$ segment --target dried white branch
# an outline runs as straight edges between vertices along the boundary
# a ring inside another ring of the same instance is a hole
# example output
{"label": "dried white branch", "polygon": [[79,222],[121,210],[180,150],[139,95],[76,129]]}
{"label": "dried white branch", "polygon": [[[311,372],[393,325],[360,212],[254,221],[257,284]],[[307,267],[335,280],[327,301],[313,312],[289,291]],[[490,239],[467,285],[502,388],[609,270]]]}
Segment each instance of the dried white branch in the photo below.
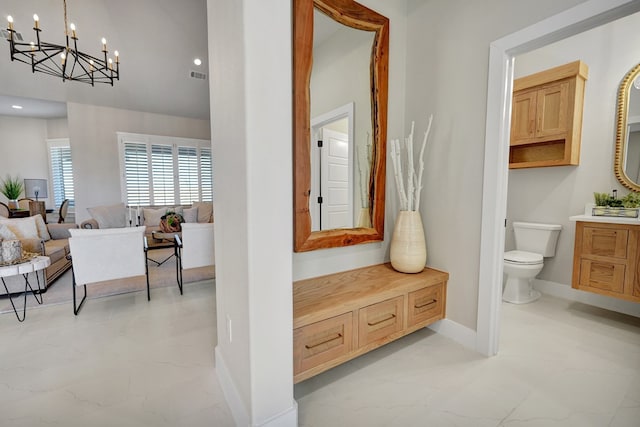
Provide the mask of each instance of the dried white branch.
{"label": "dried white branch", "polygon": [[404,187],[402,173],[401,154],[399,140],[391,140],[392,152],[392,157],[394,168],[395,175],[396,185],[398,192],[400,207],[401,210],[406,210],[407,202],[407,198]]}
{"label": "dried white branch", "polygon": [[405,147],[407,151],[407,188],[405,193],[404,179],[402,169],[402,153],[400,140],[390,140],[391,148],[391,158],[394,170],[394,175],[400,203],[400,210],[417,211],[419,208],[421,191],[423,187],[422,182],[424,167],[424,154],[430,131],[432,125],[433,115],[430,115],[428,127],[425,133],[419,156],[419,171],[417,174],[414,165],[413,140],[414,136],[415,122],[412,122],[409,137],[405,138]]}
{"label": "dried white branch", "polygon": [[370,133],[367,132],[367,141],[364,147],[358,145],[356,152],[359,176],[360,177],[359,188],[360,186],[361,207],[368,208],[368,188],[371,165],[370,161],[371,157],[370,149],[371,145],[370,138]]}
{"label": "dried white branch", "polygon": [[413,204],[414,198],[414,177],[415,171],[413,161],[413,139],[415,123],[412,120],[411,129],[409,136],[406,140],[407,158],[407,195],[408,199],[407,210],[411,211],[414,210]]}
{"label": "dried white branch", "polygon": [[416,210],[418,210],[420,202],[421,191],[423,187],[422,184],[422,180],[424,169],[424,154],[433,119],[433,114],[430,114],[429,121],[427,129],[425,133],[419,157],[419,171],[417,179],[418,184],[416,189],[415,200],[416,200],[415,205]]}

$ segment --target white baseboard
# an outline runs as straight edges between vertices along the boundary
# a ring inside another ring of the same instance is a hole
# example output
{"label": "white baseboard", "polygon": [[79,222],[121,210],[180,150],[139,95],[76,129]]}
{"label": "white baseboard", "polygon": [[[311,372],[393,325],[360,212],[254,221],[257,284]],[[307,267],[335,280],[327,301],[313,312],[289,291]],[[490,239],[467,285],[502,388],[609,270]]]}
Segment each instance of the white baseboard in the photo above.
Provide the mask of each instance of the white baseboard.
{"label": "white baseboard", "polygon": [[294,399],[292,407],[291,407],[279,414],[278,414],[265,422],[260,424],[253,424],[254,427],[298,427],[298,416],[297,403]]}
{"label": "white baseboard", "polygon": [[534,289],[546,294],[569,300],[574,301],[625,314],[636,317],[640,317],[640,304],[628,301],[574,289],[571,286],[544,280],[534,279],[533,284]]}
{"label": "white baseboard", "polygon": [[294,399],[291,407],[260,424],[251,423],[249,414],[237,390],[228,370],[218,346],[215,347],[215,360],[216,372],[227,403],[229,406],[236,425],[237,426],[268,427],[296,427],[298,424],[298,410],[297,403]]}
{"label": "white baseboard", "polygon": [[235,422],[236,426],[250,426],[250,418],[246,408],[231,377],[221,352],[220,351],[218,346],[215,347],[215,362],[216,372],[227,403],[230,409]]}
{"label": "white baseboard", "polygon": [[474,350],[477,350],[476,339],[477,341],[477,334],[474,330],[448,319],[443,319],[427,327],[428,328],[462,345],[467,348]]}

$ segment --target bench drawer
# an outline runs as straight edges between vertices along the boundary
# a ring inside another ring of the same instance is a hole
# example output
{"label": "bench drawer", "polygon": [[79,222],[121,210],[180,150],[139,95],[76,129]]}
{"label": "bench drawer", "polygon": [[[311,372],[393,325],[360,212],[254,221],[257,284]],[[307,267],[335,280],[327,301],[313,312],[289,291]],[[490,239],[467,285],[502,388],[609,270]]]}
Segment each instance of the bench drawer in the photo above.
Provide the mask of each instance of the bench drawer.
{"label": "bench drawer", "polygon": [[300,373],[349,353],[352,349],[353,345],[353,316],[352,311],[344,314],[295,329],[294,332],[294,374]]}
{"label": "bench drawer", "polygon": [[443,283],[435,286],[431,286],[409,293],[408,298],[408,317],[407,321],[408,327],[418,324],[425,321],[444,317],[444,288]]}
{"label": "bench drawer", "polygon": [[403,329],[403,312],[404,296],[400,296],[388,300],[365,307],[359,310],[358,329],[358,342],[360,348],[369,344]]}

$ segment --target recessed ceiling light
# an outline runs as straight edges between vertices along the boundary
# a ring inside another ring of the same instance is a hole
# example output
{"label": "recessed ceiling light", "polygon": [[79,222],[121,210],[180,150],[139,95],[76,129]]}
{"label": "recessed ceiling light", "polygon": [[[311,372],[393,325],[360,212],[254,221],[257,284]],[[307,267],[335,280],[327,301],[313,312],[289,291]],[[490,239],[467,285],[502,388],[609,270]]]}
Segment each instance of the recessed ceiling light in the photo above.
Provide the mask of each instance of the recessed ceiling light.
{"label": "recessed ceiling light", "polygon": [[23,108],[22,106],[18,105],[12,105],[13,110],[14,109],[18,109],[19,110]]}
{"label": "recessed ceiling light", "polygon": [[201,59],[199,58],[195,58],[194,61],[193,61],[196,66],[200,66],[202,63]]}

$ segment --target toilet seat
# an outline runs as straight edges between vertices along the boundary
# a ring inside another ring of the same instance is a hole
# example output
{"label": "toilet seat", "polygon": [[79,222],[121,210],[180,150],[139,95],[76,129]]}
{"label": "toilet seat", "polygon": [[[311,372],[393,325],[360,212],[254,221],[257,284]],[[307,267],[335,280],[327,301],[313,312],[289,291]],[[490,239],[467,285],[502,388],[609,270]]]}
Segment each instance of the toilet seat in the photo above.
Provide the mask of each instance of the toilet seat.
{"label": "toilet seat", "polygon": [[535,265],[543,263],[543,256],[539,254],[525,251],[513,250],[504,253],[504,260],[506,263],[522,265]]}

